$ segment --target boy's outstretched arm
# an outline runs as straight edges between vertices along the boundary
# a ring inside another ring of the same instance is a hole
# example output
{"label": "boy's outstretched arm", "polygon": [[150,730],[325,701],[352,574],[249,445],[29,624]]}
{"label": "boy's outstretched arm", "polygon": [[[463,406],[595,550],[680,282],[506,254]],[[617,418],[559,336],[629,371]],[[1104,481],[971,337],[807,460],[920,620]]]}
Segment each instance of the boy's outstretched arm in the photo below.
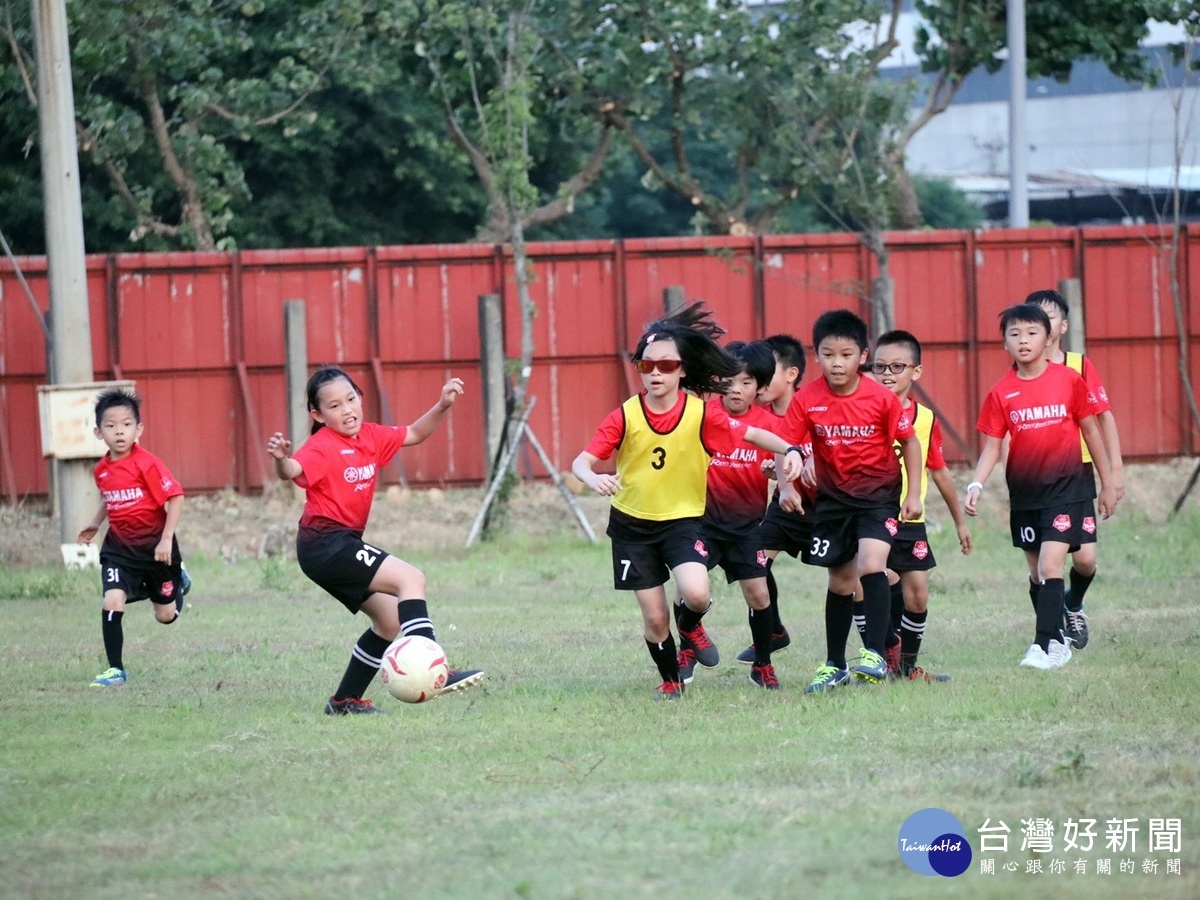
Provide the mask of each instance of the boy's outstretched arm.
{"label": "boy's outstretched arm", "polygon": [[1101,434],[1107,454],[1108,461],[1117,502],[1124,498],[1125,492],[1124,467],[1119,435],[1114,416],[1110,409],[1097,415]]}
{"label": "boy's outstretched arm", "polygon": [[977,514],[977,505],[984,485],[1000,458],[1003,439],[987,435],[970,484],[968,485],[964,503],[964,510],[969,517]]}
{"label": "boy's outstretched arm", "polygon": [[960,544],[960,548],[963,555],[969,555],[973,548],[973,539],[958,502],[956,490],[953,480],[946,468],[930,469],[930,477],[941,495],[953,519]]}
{"label": "boy's outstretched arm", "polygon": [[919,438],[914,435],[908,438],[901,439],[902,461],[907,479],[908,491],[902,500],[901,519],[909,521],[921,518],[923,511],[921,496],[922,455]]}
{"label": "boy's outstretched arm", "polygon": [[1097,508],[1102,518],[1108,519],[1116,509],[1117,499],[1113,478],[1100,429],[1096,416],[1090,415],[1079,421],[1079,427],[1093,460],[1093,465],[1100,482],[1099,495],[1097,501]]}
{"label": "boy's outstretched arm", "polygon": [[106,519],[107,515],[107,509],[105,501],[101,501],[100,508],[90,522],[81,529],[77,536],[77,542],[86,544],[91,542]]}
{"label": "boy's outstretched arm", "polygon": [[166,564],[170,564],[172,557],[173,541],[176,530],[181,517],[184,500],[184,495],[177,495],[168,499],[166,503],[166,520],[163,531],[154,553],[156,561]]}
{"label": "boy's outstretched arm", "polygon": [[405,447],[421,443],[434,433],[439,426],[445,414],[455,402],[458,396],[464,393],[463,381],[457,377],[449,379],[443,387],[438,401],[433,407],[417,420],[409,425],[404,443]]}

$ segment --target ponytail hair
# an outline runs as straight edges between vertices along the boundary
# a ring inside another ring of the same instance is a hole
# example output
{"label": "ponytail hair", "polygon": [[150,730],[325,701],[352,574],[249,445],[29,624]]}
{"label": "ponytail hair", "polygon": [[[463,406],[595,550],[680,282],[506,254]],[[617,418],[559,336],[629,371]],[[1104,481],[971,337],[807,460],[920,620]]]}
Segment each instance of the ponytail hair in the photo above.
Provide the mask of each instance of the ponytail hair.
{"label": "ponytail hair", "polygon": [[674,342],[681,358],[685,373],[680,382],[680,387],[698,394],[728,392],[729,380],[740,371],[741,367],[715,340],[726,333],[712,318],[712,312],[706,309],[702,301],[697,301],[675,313],[652,322],[646,329],[638,343],[633,356],[635,362],[642,359],[648,345],[654,341],[667,340]]}
{"label": "ponytail hair", "polygon": [[[348,382],[355,392],[362,396],[363,392],[348,374],[340,367],[329,365],[320,368],[310,376],[306,386],[307,408],[311,411],[319,411],[319,401],[318,394],[321,387],[339,379],[344,379]],[[324,423],[313,420],[310,431],[310,435],[325,427]]]}

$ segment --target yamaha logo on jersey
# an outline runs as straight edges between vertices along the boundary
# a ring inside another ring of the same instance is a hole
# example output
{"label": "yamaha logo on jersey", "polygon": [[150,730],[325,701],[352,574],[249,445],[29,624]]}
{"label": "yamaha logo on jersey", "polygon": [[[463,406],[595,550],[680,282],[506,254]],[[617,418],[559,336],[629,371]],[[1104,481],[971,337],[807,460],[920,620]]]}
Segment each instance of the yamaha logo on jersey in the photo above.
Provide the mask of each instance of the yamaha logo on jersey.
{"label": "yamaha logo on jersey", "polygon": [[348,466],[344,471],[344,478],[346,482],[352,484],[373,479],[375,475],[375,464],[372,463],[364,466]]}
{"label": "yamaha logo on jersey", "polygon": [[1053,519],[1052,527],[1061,533],[1071,529],[1071,521],[1069,516],[1065,514],[1060,514]]}
{"label": "yamaha logo on jersey", "polygon": [[1085,532],[1089,534],[1095,534],[1096,530],[1095,517],[1089,516],[1083,518],[1082,527]]}
{"label": "yamaha logo on jersey", "polygon": [[758,565],[765,568],[768,564],[768,559],[765,551],[761,549],[757,551],[756,558]]}
{"label": "yamaha logo on jersey", "polygon": [[167,581],[162,583],[160,590],[160,595],[165,598],[169,598],[173,595],[175,586],[173,581]]}
{"label": "yamaha logo on jersey", "polygon": [[896,519],[892,518],[887,518],[884,523],[885,527],[891,536],[895,537],[898,532],[898,524]]}
{"label": "yamaha logo on jersey", "polygon": [[923,560],[929,555],[929,547],[926,541],[916,541],[913,546],[912,555],[918,559]]}
{"label": "yamaha logo on jersey", "polygon": [[694,548],[697,553],[703,557],[708,558],[709,553],[703,541],[697,540],[695,543]]}
{"label": "yamaha logo on jersey", "polygon": [[170,490],[173,485],[173,481],[169,478],[164,477],[161,482],[162,491],[166,492]]}

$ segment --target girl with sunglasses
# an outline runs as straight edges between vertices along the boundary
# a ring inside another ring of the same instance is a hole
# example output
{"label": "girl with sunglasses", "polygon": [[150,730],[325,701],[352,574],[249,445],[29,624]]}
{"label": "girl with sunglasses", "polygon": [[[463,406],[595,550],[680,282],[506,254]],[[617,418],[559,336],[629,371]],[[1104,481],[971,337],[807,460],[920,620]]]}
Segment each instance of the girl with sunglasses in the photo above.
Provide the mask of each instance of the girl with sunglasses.
{"label": "girl with sunglasses", "polygon": [[[684,692],[664,585],[673,575],[680,600],[675,610],[681,649],[690,650],[700,665],[716,666],[720,656],[700,623],[711,604],[704,546],[699,537],[699,524],[705,510],[707,469],[714,453],[731,453],[743,439],[767,451],[785,455],[785,477],[796,478],[803,463],[799,452],[773,433],[733,420],[719,404],[706,405],[698,394],[723,394],[740,367],[714,340],[724,333],[711,319],[711,313],[699,302],[649,325],[637,344],[632,360],[643,381],[643,390],[608,415],[571,469],[588,488],[612,499],[607,535],[611,538],[615,590],[633,590],[642,613],[644,637],[662,680],[654,699],[679,700]],[[615,473],[596,473],[595,465],[615,456]]]}

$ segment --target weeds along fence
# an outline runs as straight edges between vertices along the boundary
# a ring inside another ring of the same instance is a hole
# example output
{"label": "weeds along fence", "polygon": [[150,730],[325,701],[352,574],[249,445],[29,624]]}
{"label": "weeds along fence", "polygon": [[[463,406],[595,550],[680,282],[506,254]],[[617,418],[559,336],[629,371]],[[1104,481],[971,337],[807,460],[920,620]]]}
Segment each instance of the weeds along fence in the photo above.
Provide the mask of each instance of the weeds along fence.
{"label": "weeds along fence", "polygon": [[[460,375],[468,391],[434,438],[401,454],[384,479],[417,485],[479,484],[488,469],[483,405],[479,297],[500,295],[506,356],[517,356],[520,322],[511,258],[502,246],[473,244],[206,253],[127,254],[89,257],[86,264],[95,380],[132,379],[145,401],[146,445],[168,461],[188,490],[258,490],[271,475],[263,448],[268,433],[286,428],[285,303],[304,300],[307,360],[344,366],[365,391],[368,415],[382,421],[411,422],[432,404],[447,376]],[[1007,363],[999,338],[997,313],[1037,289],[1066,285],[1082,299],[1069,336],[1095,360],[1114,403],[1127,459],[1162,458],[1195,452],[1198,440],[1180,374],[1200,375],[1195,359],[1200,327],[1200,225],[1193,224],[1172,244],[1170,232],[1154,227],[1054,228],[982,232],[936,231],[888,234],[896,325],[917,334],[924,346],[923,387],[942,415],[951,460],[968,460],[978,447],[974,424],[980,400]],[[530,423],[557,468],[566,469],[604,416],[637,387],[627,360],[644,324],[661,314],[667,289],[707,301],[732,340],[790,332],[809,344],[812,321],[825,309],[852,308],[867,317],[870,280],[878,274],[874,259],[851,234],[533,243],[536,356],[529,393],[539,398]],[[17,259],[34,297],[31,305],[10,261],[0,261],[0,493],[9,500],[48,493],[49,470],[39,445],[37,386],[47,382],[46,344],[39,318],[49,307],[45,258]],[[529,472],[543,474],[531,458]]]}

